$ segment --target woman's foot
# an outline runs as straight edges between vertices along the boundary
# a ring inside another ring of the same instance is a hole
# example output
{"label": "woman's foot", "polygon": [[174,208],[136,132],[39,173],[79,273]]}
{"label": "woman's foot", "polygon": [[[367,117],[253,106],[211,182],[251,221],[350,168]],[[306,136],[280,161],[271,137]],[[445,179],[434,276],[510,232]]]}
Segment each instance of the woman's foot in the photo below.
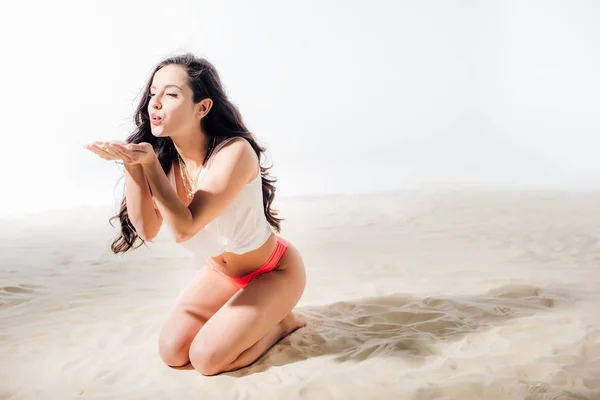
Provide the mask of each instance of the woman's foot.
{"label": "woman's foot", "polygon": [[290,312],[280,323],[282,330],[282,334],[283,332],[282,338],[290,334],[300,328],[306,326],[306,322],[305,318],[301,316],[294,313]]}
{"label": "woman's foot", "polygon": [[224,371],[232,371],[249,365],[254,362],[270,348],[278,342],[296,330],[306,325],[306,320],[300,316],[290,312],[279,324],[273,326],[271,330],[260,340],[248,349],[241,353],[236,360],[232,362],[229,366],[225,367]]}

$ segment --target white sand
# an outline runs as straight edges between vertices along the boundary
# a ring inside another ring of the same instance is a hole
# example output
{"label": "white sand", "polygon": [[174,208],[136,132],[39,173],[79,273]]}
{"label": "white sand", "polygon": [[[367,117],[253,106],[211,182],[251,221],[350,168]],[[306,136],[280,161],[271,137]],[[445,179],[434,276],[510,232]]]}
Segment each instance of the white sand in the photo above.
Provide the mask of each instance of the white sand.
{"label": "white sand", "polygon": [[278,206],[286,219],[283,234],[302,250],[308,268],[308,285],[297,310],[308,317],[309,325],[280,342],[253,366],[231,373],[207,378],[191,370],[170,369],[162,364],[157,354],[157,337],[161,323],[176,296],[193,274],[186,252],[170,241],[167,231],[153,244],[122,257],[111,255],[108,244],[114,232],[105,219],[112,210],[80,210],[2,222],[0,263],[0,399],[492,399],[600,399],[600,193],[474,193],[462,192],[337,197],[279,201]]}

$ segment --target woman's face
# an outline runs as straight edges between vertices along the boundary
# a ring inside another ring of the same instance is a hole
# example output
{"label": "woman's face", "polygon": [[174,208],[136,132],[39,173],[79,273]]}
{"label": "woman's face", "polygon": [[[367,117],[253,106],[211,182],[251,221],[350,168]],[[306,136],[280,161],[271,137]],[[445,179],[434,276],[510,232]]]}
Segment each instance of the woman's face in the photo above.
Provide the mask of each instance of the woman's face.
{"label": "woman's face", "polygon": [[157,71],[153,78],[150,91],[150,98],[148,106],[148,113],[150,117],[151,131],[154,136],[168,137],[174,137],[196,132],[200,129],[200,120],[208,111],[206,105],[210,105],[210,99],[206,99],[199,103],[193,103],[193,93],[188,83],[188,76],[185,68],[178,65],[168,65]]}

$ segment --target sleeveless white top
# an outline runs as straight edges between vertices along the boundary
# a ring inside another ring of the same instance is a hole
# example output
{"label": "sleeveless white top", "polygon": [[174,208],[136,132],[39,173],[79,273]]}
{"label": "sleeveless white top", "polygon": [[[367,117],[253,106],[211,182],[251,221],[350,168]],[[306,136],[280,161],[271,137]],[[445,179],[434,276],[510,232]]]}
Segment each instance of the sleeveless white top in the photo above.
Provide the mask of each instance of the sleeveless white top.
{"label": "sleeveless white top", "polygon": [[[259,168],[257,175],[251,182],[247,183],[232,203],[204,228],[189,239],[180,243],[185,248],[192,252],[196,261],[200,262],[209,257],[217,256],[225,252],[241,254],[257,249],[265,243],[273,231],[265,216],[263,203],[262,182],[262,176]],[[201,171],[199,177],[199,182],[210,166],[214,157],[219,150],[228,143],[242,137],[233,137],[226,139],[215,148],[211,156]],[[174,172],[174,168],[172,168],[169,175],[169,179],[173,187],[176,187]]]}

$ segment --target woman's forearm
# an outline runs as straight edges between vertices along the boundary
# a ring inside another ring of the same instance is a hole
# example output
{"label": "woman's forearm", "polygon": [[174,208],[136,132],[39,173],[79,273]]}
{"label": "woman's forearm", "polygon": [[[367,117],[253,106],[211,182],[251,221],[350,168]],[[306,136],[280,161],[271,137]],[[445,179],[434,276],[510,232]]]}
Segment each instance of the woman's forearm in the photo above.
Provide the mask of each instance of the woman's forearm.
{"label": "woman's forearm", "polygon": [[142,167],[138,164],[129,165],[125,164],[125,193],[127,205],[127,209],[130,222],[135,228],[137,233],[143,240],[148,241],[153,239],[160,229],[162,222],[155,209],[149,187]]}
{"label": "woman's forearm", "polygon": [[179,239],[187,237],[192,225],[192,214],[188,207],[183,203],[169,181],[168,177],[166,176],[157,159],[152,163],[143,165],[144,174],[148,181],[154,198],[163,217],[167,224]]}

